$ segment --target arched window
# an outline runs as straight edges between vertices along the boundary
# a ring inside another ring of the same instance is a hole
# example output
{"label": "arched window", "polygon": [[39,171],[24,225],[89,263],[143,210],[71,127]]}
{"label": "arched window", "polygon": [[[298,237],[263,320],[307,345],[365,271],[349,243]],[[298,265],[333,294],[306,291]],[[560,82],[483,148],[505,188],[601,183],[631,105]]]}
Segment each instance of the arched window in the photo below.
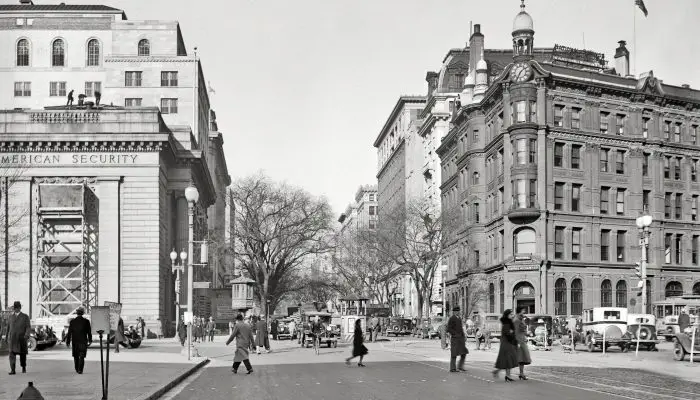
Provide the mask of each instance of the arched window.
{"label": "arched window", "polygon": [[515,232],[514,249],[514,254],[534,254],[536,251],[536,237],[535,230],[531,228],[522,228]]}
{"label": "arched window", "polygon": [[601,307],[612,307],[612,285],[610,279],[605,279],[601,284]]}
{"label": "arched window", "polygon": [[567,284],[565,278],[559,278],[555,283],[555,298],[554,311],[555,315],[567,315]]}
{"label": "arched window", "polygon": [[683,295],[683,288],[681,283],[676,281],[671,281],[666,285],[665,292],[665,296],[666,298],[671,297],[677,297]]}
{"label": "arched window", "polygon": [[489,312],[494,314],[495,310],[495,288],[493,283],[489,283]]}
{"label": "arched window", "polygon": [[22,39],[17,42],[16,55],[16,66],[29,66],[30,57],[29,56],[30,50],[29,41],[26,39]]}
{"label": "arched window", "polygon": [[500,313],[503,313],[505,310],[505,297],[504,280],[500,280],[499,285],[499,297],[500,309]]}
{"label": "arched window", "polygon": [[582,293],[583,293],[582,288],[582,280],[577,278],[572,281],[571,286],[571,314],[577,316],[582,315],[582,308],[583,304]]}
{"label": "arched window", "polygon": [[623,280],[619,280],[616,285],[616,307],[627,307],[627,283]]}
{"label": "arched window", "polygon": [[98,39],[91,39],[87,45],[87,66],[99,66],[100,62],[100,47]]}
{"label": "arched window", "polygon": [[52,45],[52,66],[65,66],[65,47],[64,43],[62,39],[55,39]]}
{"label": "arched window", "polygon": [[693,289],[693,295],[700,295],[700,282],[698,282],[694,284]]}
{"label": "arched window", "polygon": [[150,54],[150,44],[148,40],[147,39],[143,39],[139,41],[138,46],[138,55],[141,56],[149,56]]}
{"label": "arched window", "polygon": [[473,175],[472,184],[479,184],[480,176],[479,172],[474,172]]}

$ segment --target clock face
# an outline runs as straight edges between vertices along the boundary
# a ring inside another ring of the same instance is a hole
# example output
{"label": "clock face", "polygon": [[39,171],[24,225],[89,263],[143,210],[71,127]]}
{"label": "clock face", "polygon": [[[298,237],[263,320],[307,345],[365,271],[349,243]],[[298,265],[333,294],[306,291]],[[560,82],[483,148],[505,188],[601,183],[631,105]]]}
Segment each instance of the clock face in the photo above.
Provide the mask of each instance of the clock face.
{"label": "clock face", "polygon": [[530,79],[532,74],[532,70],[528,63],[517,63],[511,70],[511,79],[516,82],[524,82]]}

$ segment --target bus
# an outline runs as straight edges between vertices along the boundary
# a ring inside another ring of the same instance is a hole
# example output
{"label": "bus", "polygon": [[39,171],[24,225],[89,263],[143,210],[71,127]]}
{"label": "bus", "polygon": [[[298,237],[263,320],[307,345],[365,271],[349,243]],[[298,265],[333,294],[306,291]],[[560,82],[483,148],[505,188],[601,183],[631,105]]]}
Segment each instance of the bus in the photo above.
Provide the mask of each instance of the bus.
{"label": "bus", "polygon": [[663,320],[664,317],[674,315],[679,315],[683,309],[686,309],[689,315],[700,316],[700,295],[682,295],[684,296],[670,297],[662,301],[657,301],[652,304],[652,312],[657,318],[657,320]]}

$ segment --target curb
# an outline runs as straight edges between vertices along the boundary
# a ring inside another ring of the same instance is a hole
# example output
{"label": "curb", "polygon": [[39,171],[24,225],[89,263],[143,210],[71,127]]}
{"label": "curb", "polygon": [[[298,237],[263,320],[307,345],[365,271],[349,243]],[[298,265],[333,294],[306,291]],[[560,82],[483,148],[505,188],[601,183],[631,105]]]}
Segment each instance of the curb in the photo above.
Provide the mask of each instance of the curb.
{"label": "curb", "polygon": [[170,382],[154,392],[153,392],[145,397],[139,397],[138,400],[156,400],[160,398],[169,391],[203,367],[209,363],[210,359],[207,358],[194,366]]}

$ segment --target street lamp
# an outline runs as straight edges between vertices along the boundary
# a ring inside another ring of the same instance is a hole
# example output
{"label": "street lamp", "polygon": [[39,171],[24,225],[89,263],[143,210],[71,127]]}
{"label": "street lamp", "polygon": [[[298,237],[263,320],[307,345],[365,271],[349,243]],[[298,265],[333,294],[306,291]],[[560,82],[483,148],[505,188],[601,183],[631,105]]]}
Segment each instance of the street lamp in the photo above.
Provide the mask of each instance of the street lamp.
{"label": "street lamp", "polygon": [[443,288],[442,299],[443,319],[448,317],[448,313],[446,310],[446,278],[448,269],[446,265],[442,265],[442,276]]}
{"label": "street lamp", "polygon": [[176,298],[176,330],[179,325],[180,315],[180,304],[181,282],[181,274],[183,271],[183,264],[187,258],[187,254],[184,250],[180,253],[181,265],[176,265],[176,261],[178,257],[178,253],[173,249],[170,254],[170,258],[172,263],[172,273],[176,274],[175,288]]}
{"label": "street lamp", "polygon": [[649,228],[653,221],[653,216],[646,214],[636,219],[636,224],[639,229],[640,237],[640,245],[642,249],[641,262],[638,274],[641,280],[640,284],[642,301],[642,312],[645,313],[647,309],[647,302],[648,302],[646,289],[647,281],[647,255],[649,244],[649,238],[651,233]]}
{"label": "street lamp", "polygon": [[[188,203],[188,254],[193,254],[193,245],[194,241],[193,234],[194,212],[194,206],[199,198],[199,193],[196,187],[190,186],[185,189],[185,197]],[[191,260],[187,265],[188,281],[188,296],[188,310],[192,318],[191,317],[187,332],[188,336],[188,360],[191,359],[192,333],[192,326],[194,315],[193,282],[193,264]],[[183,258],[183,264],[185,261]]]}

